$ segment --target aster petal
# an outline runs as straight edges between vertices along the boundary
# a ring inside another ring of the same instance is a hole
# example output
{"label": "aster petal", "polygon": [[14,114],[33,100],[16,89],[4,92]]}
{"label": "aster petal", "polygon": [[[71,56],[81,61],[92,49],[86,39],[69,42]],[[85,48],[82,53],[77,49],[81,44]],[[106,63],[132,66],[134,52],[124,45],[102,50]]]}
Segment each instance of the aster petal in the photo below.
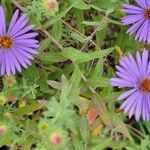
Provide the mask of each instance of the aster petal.
{"label": "aster petal", "polygon": [[129,73],[133,76],[138,79],[139,77],[137,75],[138,71],[137,73],[134,67],[131,63],[127,56],[124,57],[124,58],[119,61],[122,66],[127,70],[128,70]]}
{"label": "aster petal", "polygon": [[120,108],[123,109],[125,109],[127,105],[128,107],[129,104],[133,104],[138,96],[139,94],[139,92],[137,92],[133,93],[130,97],[128,97],[125,101],[121,106]]}
{"label": "aster petal", "polygon": [[14,35],[13,36],[14,38],[24,34],[29,31],[33,29],[35,26],[36,25],[30,25],[25,27]]}
{"label": "aster petal", "polygon": [[137,64],[135,60],[131,54],[132,53],[128,53],[128,57],[131,63],[136,71],[137,75],[140,77],[141,76],[141,72],[140,72]]}
{"label": "aster petal", "polygon": [[5,59],[6,63],[5,61],[6,67],[6,71],[7,75],[10,75],[11,73],[10,62],[9,64],[10,60],[8,53],[10,52],[5,52],[6,59],[5,57]]}
{"label": "aster petal", "polygon": [[134,87],[135,85],[129,82],[119,78],[111,78],[110,81],[113,86],[117,86],[126,87],[124,86],[129,87]]}
{"label": "aster petal", "polygon": [[[130,100],[130,102],[125,106],[125,108],[124,108],[124,112],[126,114],[127,112],[130,112],[131,107],[133,109],[137,103],[138,99],[140,98],[140,94],[138,93],[137,97],[135,99]],[[133,108],[132,107],[133,107]]]}
{"label": "aster petal", "polygon": [[147,102],[149,110],[149,120],[150,118],[150,95],[147,95]]}
{"label": "aster petal", "polygon": [[117,98],[119,99],[117,100],[121,100],[126,98],[138,90],[134,88],[134,89],[129,90],[125,92]]}
{"label": "aster petal", "polygon": [[[143,9],[132,5],[131,8],[129,4],[129,7],[123,7],[122,11],[126,13],[134,15],[135,14],[144,14],[144,10]],[[128,5],[127,3],[126,5]],[[132,8],[132,6],[133,6],[133,7]]]}
{"label": "aster petal", "polygon": [[148,40],[149,42],[149,34],[148,36],[150,28],[149,25],[150,27],[150,21],[148,20],[146,20],[146,22],[145,29],[143,29],[145,33],[143,40],[143,42],[148,42],[149,44]]}
{"label": "aster petal", "polygon": [[138,5],[141,6],[143,8],[147,8],[146,1],[144,0],[134,0],[138,3],[136,4],[140,4]]}
{"label": "aster petal", "polygon": [[15,40],[15,44],[16,44],[20,45],[18,44],[23,45],[21,44],[26,45],[30,45],[37,44],[39,42],[37,40],[31,39],[24,39],[26,40],[22,39],[18,39],[20,40]]}
{"label": "aster petal", "polygon": [[116,72],[116,75],[120,78],[124,80],[132,83],[135,84],[136,81],[133,80],[126,75],[120,72]]}
{"label": "aster petal", "polygon": [[137,106],[135,111],[135,115],[136,121],[138,121],[141,115],[142,110],[142,106],[143,96],[141,93],[141,98],[139,99],[138,100]]}
{"label": "aster petal", "polygon": [[142,10],[130,9],[124,9],[126,8],[122,9],[123,12],[133,15],[138,14],[136,15],[140,14],[143,14],[145,12],[141,9]]}
{"label": "aster petal", "polygon": [[138,38],[140,42],[143,40],[143,36],[142,31],[143,33],[143,29],[145,26],[145,20],[139,29],[138,28],[135,38],[135,40],[138,40]]}
{"label": "aster petal", "polygon": [[0,6],[0,20],[1,18],[0,23],[0,35],[5,34],[6,33],[6,29],[5,16],[4,10],[2,6]]}
{"label": "aster petal", "polygon": [[[122,5],[123,9],[128,9],[129,11],[132,10],[139,12],[143,12],[143,9],[139,7],[129,4],[124,4]],[[129,13],[131,12],[126,12]]]}
{"label": "aster petal", "polygon": [[17,48],[23,51],[25,51],[32,54],[39,54],[39,52],[38,51],[28,47],[24,46],[16,45]]}
{"label": "aster petal", "polygon": [[150,61],[148,61],[147,72],[146,77],[148,77],[149,79],[150,75]]}
{"label": "aster petal", "polygon": [[150,21],[148,19],[147,21],[147,25],[146,26],[148,27],[142,30],[145,30],[145,34],[143,40],[143,42],[148,42],[149,35],[149,31],[150,27],[149,28],[150,24]]}
{"label": "aster petal", "polygon": [[[27,24],[28,20],[27,18],[22,23],[20,23],[19,27],[17,27],[16,29],[14,29],[14,32],[10,34],[11,35],[14,36],[16,33],[18,33],[21,29],[23,29],[25,26]],[[15,27],[14,28],[15,28]]]}
{"label": "aster petal", "polygon": [[3,55],[3,51],[4,50],[0,49],[0,69],[1,67]]}
{"label": "aster petal", "polygon": [[145,19],[144,17],[143,19],[142,19],[131,26],[127,31],[128,34],[131,35],[136,32],[143,23],[144,23]]}
{"label": "aster petal", "polygon": [[10,32],[14,26],[18,18],[19,12],[19,10],[17,9],[14,14],[12,18],[9,26],[8,33],[10,33]]}
{"label": "aster petal", "polygon": [[[148,24],[149,20],[145,20],[145,22],[143,24],[143,28],[140,36],[139,39],[140,43],[143,39],[144,43],[146,40],[147,31],[149,23]],[[140,30],[140,29],[139,28],[139,30]]]}
{"label": "aster petal", "polygon": [[[131,107],[129,111],[129,119],[132,117],[136,109],[138,102],[138,101],[137,99]],[[139,99],[139,98],[138,97],[138,99]]]}
{"label": "aster petal", "polygon": [[147,72],[146,77],[149,77],[150,75],[150,61],[149,61],[147,69]]}
{"label": "aster petal", "polygon": [[4,75],[6,68],[6,63],[5,65],[6,59],[6,53],[4,52],[3,54],[1,66],[1,75]]}
{"label": "aster petal", "polygon": [[141,57],[139,52],[137,50],[136,57],[136,58],[139,70],[143,76],[142,62]]}
{"label": "aster petal", "polygon": [[[29,58],[27,58],[24,54],[23,56],[24,52],[23,54],[19,51],[17,50],[19,49],[15,48],[14,52],[17,57],[19,62],[22,62],[20,63],[24,66],[23,67],[27,68],[27,65],[25,64],[31,65],[31,63],[29,59],[33,59],[31,60],[35,59],[33,57],[29,55]],[[23,52],[23,51],[22,50],[22,52]],[[20,58],[21,58],[21,59],[20,60]]]}
{"label": "aster petal", "polygon": [[131,74],[126,70],[122,67],[121,66],[117,66],[116,64],[116,69],[123,74],[127,76],[128,76],[128,79],[129,77],[132,81],[137,82],[137,78],[135,78],[131,75],[133,74]]}
{"label": "aster petal", "polygon": [[149,35],[150,23],[148,21],[147,29],[146,33],[143,39],[143,42],[150,44],[149,41],[150,43],[149,39]]}
{"label": "aster petal", "polygon": [[142,109],[142,115],[144,122],[146,119],[146,106],[145,108],[146,103],[145,105],[146,101],[145,96],[143,98],[142,107],[141,105]]}
{"label": "aster petal", "polygon": [[23,66],[25,68],[27,68],[27,64],[25,63],[24,58],[21,54],[17,52],[15,48],[14,47],[13,52],[16,58],[22,67]]}
{"label": "aster petal", "polygon": [[21,43],[19,44],[15,44],[18,46],[30,48],[34,48],[34,49],[39,47],[39,45],[37,44],[32,43],[34,44],[27,44]]}
{"label": "aster petal", "polygon": [[148,100],[146,96],[145,108],[146,106],[146,120],[149,121],[149,113]]}
{"label": "aster petal", "polygon": [[23,14],[15,23],[11,30],[9,30],[11,31],[7,33],[10,34],[12,36],[19,31],[25,26],[28,21],[27,17],[26,19],[26,14]]}
{"label": "aster petal", "polygon": [[15,71],[15,66],[13,60],[11,51],[8,51],[8,54],[10,65],[11,70],[12,74],[15,74],[16,70]]}
{"label": "aster petal", "polygon": [[147,33],[148,31],[147,36],[147,41],[149,45],[150,43],[150,20],[149,22],[148,29]]}
{"label": "aster petal", "polygon": [[141,20],[143,18],[143,14],[139,14],[135,15],[130,15],[122,17],[122,23],[125,25],[132,24],[136,22]]}
{"label": "aster petal", "polygon": [[21,67],[14,53],[13,54],[13,49],[11,49],[10,54],[14,64],[15,68],[20,72],[21,72]]}
{"label": "aster petal", "polygon": [[142,65],[143,71],[143,75],[145,78],[147,74],[148,62],[148,51],[146,50],[144,50],[142,54]]}
{"label": "aster petal", "polygon": [[34,59],[30,54],[25,51],[21,50],[22,49],[17,48],[17,46],[15,47],[16,51],[19,51],[17,52],[23,55],[23,56],[29,59],[33,60]]}
{"label": "aster petal", "polygon": [[16,40],[20,40],[29,39],[37,36],[39,34],[35,32],[33,32],[31,33],[26,34],[13,38]]}
{"label": "aster petal", "polygon": [[147,6],[150,7],[150,1],[148,0],[146,0]]}

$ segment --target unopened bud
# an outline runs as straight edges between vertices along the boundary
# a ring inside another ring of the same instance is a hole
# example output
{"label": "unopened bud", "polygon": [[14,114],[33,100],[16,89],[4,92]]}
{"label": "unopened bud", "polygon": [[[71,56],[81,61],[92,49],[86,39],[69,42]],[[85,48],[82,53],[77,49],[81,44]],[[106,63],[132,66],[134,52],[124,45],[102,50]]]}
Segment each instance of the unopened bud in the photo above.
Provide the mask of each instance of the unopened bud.
{"label": "unopened bud", "polygon": [[5,126],[3,125],[1,126],[0,127],[0,136],[1,136],[5,135],[7,130]]}
{"label": "unopened bud", "polygon": [[50,141],[52,144],[57,146],[61,144],[62,142],[62,137],[59,133],[55,133],[51,135],[49,141],[50,139]]}

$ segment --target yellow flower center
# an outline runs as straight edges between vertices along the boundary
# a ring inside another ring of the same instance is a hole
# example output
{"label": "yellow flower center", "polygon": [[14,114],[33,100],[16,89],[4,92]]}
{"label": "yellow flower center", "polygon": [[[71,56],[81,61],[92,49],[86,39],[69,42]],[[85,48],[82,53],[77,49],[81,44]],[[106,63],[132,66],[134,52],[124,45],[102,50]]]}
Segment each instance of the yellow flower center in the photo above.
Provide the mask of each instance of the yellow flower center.
{"label": "yellow flower center", "polygon": [[0,37],[0,48],[11,48],[13,44],[13,43],[12,39],[8,36],[2,36],[4,37]]}
{"label": "yellow flower center", "polygon": [[146,92],[150,92],[150,79],[144,79],[140,84],[141,91]]}
{"label": "yellow flower center", "polygon": [[149,19],[150,19],[150,8],[146,9],[145,10],[145,17]]}

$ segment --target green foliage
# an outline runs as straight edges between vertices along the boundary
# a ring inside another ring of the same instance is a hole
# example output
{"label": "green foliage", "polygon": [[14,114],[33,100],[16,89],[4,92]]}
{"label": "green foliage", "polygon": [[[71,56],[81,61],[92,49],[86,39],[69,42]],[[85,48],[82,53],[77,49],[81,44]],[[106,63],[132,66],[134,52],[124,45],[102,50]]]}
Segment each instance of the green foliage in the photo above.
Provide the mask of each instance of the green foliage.
{"label": "green foliage", "polygon": [[[123,92],[123,89],[113,89],[108,81],[114,74],[114,67],[118,62],[121,55],[130,51],[134,52],[144,46],[136,42],[133,37],[126,36],[126,27],[121,24],[120,19],[123,15],[121,11],[121,4],[128,3],[128,0],[63,0],[54,1],[58,3],[57,9],[47,11],[45,4],[46,0],[0,0],[0,4],[3,5],[6,11],[7,25],[9,23],[15,9],[19,8],[21,12],[25,12],[29,18],[30,23],[35,24],[35,31],[40,34],[37,38],[40,42],[40,46],[37,50],[41,53],[36,56],[32,65],[27,70],[23,70],[21,74],[18,73],[11,78],[13,82],[9,84],[6,82],[7,77],[1,77],[0,85],[0,147],[5,146],[14,150],[19,149],[28,150],[32,149],[39,150],[103,150],[107,149],[120,150],[124,149],[131,150],[150,150],[150,122],[141,122],[137,123],[134,119],[128,119],[119,108],[120,102],[116,101],[117,97]],[[1,128],[5,127],[6,131],[4,134],[1,134]],[[94,115],[93,110],[96,111],[96,118]],[[91,125],[89,120],[94,122]]]}

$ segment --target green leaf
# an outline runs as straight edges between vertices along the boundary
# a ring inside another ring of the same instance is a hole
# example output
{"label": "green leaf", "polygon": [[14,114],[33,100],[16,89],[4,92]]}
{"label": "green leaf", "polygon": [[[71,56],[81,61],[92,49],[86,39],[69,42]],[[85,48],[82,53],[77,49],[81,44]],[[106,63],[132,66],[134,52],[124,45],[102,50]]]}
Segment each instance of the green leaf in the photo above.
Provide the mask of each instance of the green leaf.
{"label": "green leaf", "polygon": [[83,21],[82,23],[86,25],[93,26],[98,26],[102,23],[99,21]]}
{"label": "green leaf", "polygon": [[90,150],[102,150],[109,147],[111,145],[109,144],[113,142],[112,139],[113,138],[106,138],[108,139],[103,139],[99,140],[99,143]]}
{"label": "green leaf", "polygon": [[1,137],[0,142],[0,147],[4,146],[5,145],[10,144],[13,137],[9,134],[5,134],[7,135]]}
{"label": "green leaf", "polygon": [[92,52],[86,53],[80,51],[74,48],[70,47],[69,48],[65,48],[62,53],[63,56],[72,60],[73,62],[80,63],[86,62],[94,59],[99,58],[106,56],[114,50],[114,48],[111,48],[99,51]]}
{"label": "green leaf", "polygon": [[122,26],[123,24],[120,22],[112,19],[108,19],[109,22],[113,24],[120,25]]}
{"label": "green leaf", "polygon": [[66,58],[60,53],[62,52],[46,52],[48,53],[42,52],[44,53],[40,53],[40,55],[36,56],[37,58],[43,61],[55,63],[53,62],[61,62],[66,60]]}
{"label": "green leaf", "polygon": [[79,30],[82,34],[85,34],[85,29],[84,24],[81,23],[84,21],[84,14],[83,10],[76,9],[78,10],[75,11],[76,19],[77,26]]}
{"label": "green leaf", "polygon": [[59,62],[66,61],[67,59],[67,58],[73,61],[76,61],[77,63],[81,63],[89,61],[93,59],[98,58],[104,57],[106,56],[114,50],[114,48],[111,48],[99,51],[91,52],[88,53],[82,52],[74,48],[70,47],[66,48],[63,48],[65,49],[61,52],[50,52],[44,53],[44,52],[37,56],[36,57],[41,60],[54,63],[55,62]]}
{"label": "green leaf", "polygon": [[59,42],[61,38],[63,30],[63,28],[61,22],[58,22],[54,24],[52,28],[52,35],[56,41],[57,40]]}
{"label": "green leaf", "polygon": [[[24,78],[25,78],[31,81],[36,81],[34,80],[39,78],[39,72],[37,67],[33,64],[31,65],[33,66],[28,67],[28,69],[27,70],[23,70],[22,75],[23,73]],[[35,77],[36,77],[36,78],[35,79]]]}
{"label": "green leaf", "polygon": [[40,85],[40,90],[44,93],[49,93],[50,89],[47,83],[48,75],[48,73],[47,72],[43,70],[40,78],[38,81],[39,87]]}
{"label": "green leaf", "polygon": [[86,38],[75,32],[72,32],[71,35],[74,39],[82,43],[84,43],[88,40]]}
{"label": "green leaf", "polygon": [[93,0],[92,3],[92,5],[94,5],[98,7],[99,8],[104,9],[108,9],[113,6],[112,0],[106,0],[108,1],[104,0]]}
{"label": "green leaf", "polygon": [[87,85],[90,86],[91,85],[95,87],[95,88],[100,87],[110,87],[110,84],[109,79],[103,78],[92,78],[88,80]]}
{"label": "green leaf", "polygon": [[30,150],[32,146],[36,141],[37,143],[37,140],[31,136],[29,136],[23,144],[22,146],[23,150]]}
{"label": "green leaf", "polygon": [[23,107],[18,108],[14,113],[14,115],[20,116],[24,115],[28,115],[28,114],[40,109],[44,107],[40,104],[41,103],[35,102],[29,105],[27,105]]}
{"label": "green leaf", "polygon": [[95,69],[94,67],[94,71],[92,73],[92,77],[91,77],[93,81],[95,78],[102,78],[103,70],[103,60],[104,62],[103,58],[100,58],[97,63]]}
{"label": "green leaf", "polygon": [[90,9],[90,6],[86,4],[83,0],[69,0],[69,2],[73,5],[74,5],[75,8],[83,10],[81,9]]}
{"label": "green leaf", "polygon": [[49,85],[54,88],[58,90],[62,90],[62,83],[56,81],[50,80],[47,81],[48,85]]}
{"label": "green leaf", "polygon": [[148,150],[148,144],[150,147],[149,142],[150,144],[150,137],[148,136],[146,136],[143,140],[142,138],[141,144],[140,148],[141,147],[140,149],[142,150],[146,150],[147,149]]}
{"label": "green leaf", "polygon": [[68,8],[67,8],[59,13],[59,14],[48,21],[43,25],[43,29],[44,27],[45,29],[52,25],[55,25],[53,24],[58,23],[58,21],[64,17],[65,17],[65,16],[71,9],[75,4],[72,5]]}
{"label": "green leaf", "polygon": [[84,146],[81,140],[78,139],[78,137],[74,136],[73,135],[72,140],[75,150],[83,150],[84,148]]}

